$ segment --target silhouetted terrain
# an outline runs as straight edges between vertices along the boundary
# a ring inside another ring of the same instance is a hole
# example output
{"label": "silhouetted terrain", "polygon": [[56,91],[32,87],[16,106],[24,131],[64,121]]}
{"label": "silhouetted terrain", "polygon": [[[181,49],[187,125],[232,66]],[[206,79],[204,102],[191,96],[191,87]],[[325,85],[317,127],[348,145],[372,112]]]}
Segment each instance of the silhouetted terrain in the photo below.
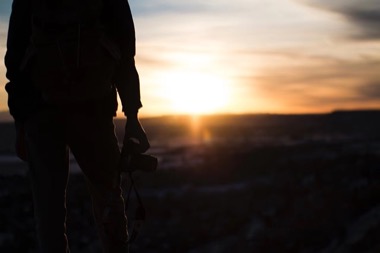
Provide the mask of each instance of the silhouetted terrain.
{"label": "silhouetted terrain", "polygon": [[[143,123],[152,141],[151,153],[160,157],[160,168],[155,174],[136,173],[136,180],[147,208],[148,219],[137,242],[131,247],[137,252],[178,252],[201,253],[247,252],[354,253],[370,253],[380,252],[380,153],[380,111],[358,111],[354,112],[337,112],[321,115],[267,115],[211,116],[196,118],[181,116],[144,119]],[[0,171],[4,172],[0,178],[0,252],[35,252],[35,245],[32,200],[24,165],[5,158],[0,165]],[[70,178],[68,190],[68,230],[72,252],[100,252],[97,238],[91,214],[91,206],[82,175],[74,171]],[[1,124],[1,138],[9,138],[9,143],[1,142],[3,154],[12,154],[12,126]],[[124,121],[116,120],[117,132],[121,138]],[[133,218],[133,205],[129,213]]]}

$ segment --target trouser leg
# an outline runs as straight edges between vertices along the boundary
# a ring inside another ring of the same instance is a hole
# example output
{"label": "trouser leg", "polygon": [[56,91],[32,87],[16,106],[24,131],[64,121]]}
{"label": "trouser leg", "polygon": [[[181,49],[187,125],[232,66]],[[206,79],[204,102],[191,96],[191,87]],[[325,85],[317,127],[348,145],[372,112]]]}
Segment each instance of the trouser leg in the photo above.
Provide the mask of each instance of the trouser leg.
{"label": "trouser leg", "polygon": [[30,171],[30,176],[34,202],[34,209],[37,231],[41,252],[46,253],[50,253],[55,252],[59,253],[64,252],[69,252],[66,231],[66,190],[68,178],[68,150],[64,140],[64,130],[61,123],[56,120],[55,117],[47,112],[42,112],[33,116],[26,122],[26,137],[28,148],[28,156]]}
{"label": "trouser leg", "polygon": [[[89,190],[92,198],[94,215],[95,219],[103,246],[104,252],[111,253],[124,253],[128,252],[128,243],[127,220],[124,208],[124,201],[121,192],[118,167],[120,155],[117,139],[115,135],[113,122],[111,116],[98,116],[89,114],[84,117],[78,118],[73,117],[70,132],[69,145],[77,161],[85,175]],[[87,122],[83,125],[79,122]]]}

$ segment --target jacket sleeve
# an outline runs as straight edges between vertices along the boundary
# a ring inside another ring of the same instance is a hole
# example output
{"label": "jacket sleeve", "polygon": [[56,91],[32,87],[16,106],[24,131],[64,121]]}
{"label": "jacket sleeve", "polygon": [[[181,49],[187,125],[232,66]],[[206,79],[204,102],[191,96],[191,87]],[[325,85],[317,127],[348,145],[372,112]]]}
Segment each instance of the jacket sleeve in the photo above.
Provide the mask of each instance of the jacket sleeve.
{"label": "jacket sleeve", "polygon": [[26,51],[30,41],[31,31],[31,11],[30,0],[13,0],[12,6],[12,10],[9,23],[7,42],[7,49],[4,61],[7,70],[6,75],[9,81],[6,85],[5,88],[8,93],[8,104],[11,115],[17,120],[17,119],[21,120],[26,118],[27,114],[32,110],[32,104],[35,103],[35,99],[36,92],[33,88],[25,73],[21,72],[20,68]]}
{"label": "jacket sleeve", "polygon": [[105,19],[110,31],[111,35],[120,46],[122,57],[115,76],[115,84],[119,94],[123,109],[122,109],[125,115],[131,115],[137,113],[138,109],[142,107],[140,96],[140,85],[138,72],[137,72],[134,59],[136,50],[135,39],[135,30],[131,11],[127,0],[114,0],[110,1],[106,1],[106,15]]}

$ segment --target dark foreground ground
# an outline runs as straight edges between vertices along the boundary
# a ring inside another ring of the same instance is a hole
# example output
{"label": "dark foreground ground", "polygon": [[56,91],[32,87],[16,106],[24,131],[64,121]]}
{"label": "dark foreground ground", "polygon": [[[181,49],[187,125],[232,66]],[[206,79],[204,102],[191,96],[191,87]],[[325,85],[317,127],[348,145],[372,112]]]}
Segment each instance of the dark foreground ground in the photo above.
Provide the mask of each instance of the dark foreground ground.
{"label": "dark foreground ground", "polygon": [[[304,121],[303,127],[296,129],[276,123],[254,128],[246,122],[240,129],[227,130],[213,126],[206,127],[215,137],[213,142],[208,139],[191,145],[168,145],[154,150],[160,158],[161,168],[154,174],[136,174],[136,179],[147,209],[147,220],[136,244],[132,245],[133,252],[153,253],[163,252],[216,253],[239,252],[352,253],[380,253],[380,138],[377,132],[378,120],[357,124],[357,116],[345,115],[342,126],[337,125],[341,120],[314,129],[306,127],[310,121]],[[0,252],[36,252],[32,200],[26,175],[8,175],[0,176]],[[74,173],[70,178],[68,190],[68,233],[72,252],[100,252],[91,212],[91,206],[82,175]],[[227,139],[225,133],[232,131]]]}

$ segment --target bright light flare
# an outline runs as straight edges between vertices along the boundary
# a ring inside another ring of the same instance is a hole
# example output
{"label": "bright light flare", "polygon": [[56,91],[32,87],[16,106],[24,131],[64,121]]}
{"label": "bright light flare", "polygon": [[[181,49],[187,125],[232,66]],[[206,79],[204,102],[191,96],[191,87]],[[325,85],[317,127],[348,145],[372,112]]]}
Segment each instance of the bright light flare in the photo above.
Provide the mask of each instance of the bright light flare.
{"label": "bright light flare", "polygon": [[221,108],[227,104],[229,94],[227,82],[220,77],[215,75],[199,72],[169,72],[163,76],[161,82],[163,90],[162,88],[161,94],[170,102],[173,109],[177,113],[200,114],[205,114],[218,112]]}

